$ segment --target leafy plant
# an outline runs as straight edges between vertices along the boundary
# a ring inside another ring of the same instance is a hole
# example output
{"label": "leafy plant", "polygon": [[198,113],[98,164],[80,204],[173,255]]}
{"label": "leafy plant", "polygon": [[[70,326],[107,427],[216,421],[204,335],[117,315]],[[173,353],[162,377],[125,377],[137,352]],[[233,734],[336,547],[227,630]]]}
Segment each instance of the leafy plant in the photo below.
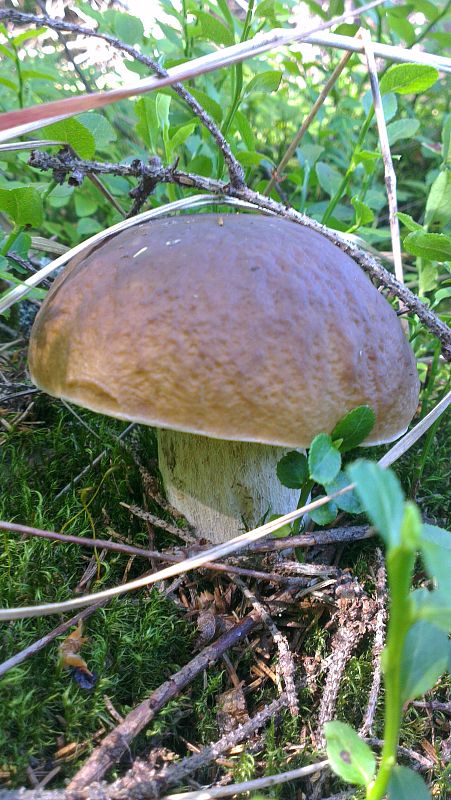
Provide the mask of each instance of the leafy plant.
{"label": "leafy plant", "polygon": [[[451,610],[450,600],[451,550],[449,533],[438,527],[422,524],[417,507],[411,502],[404,501],[402,490],[394,473],[383,470],[374,463],[362,460],[352,464],[347,470],[368,517],[383,539],[386,547],[386,561],[390,601],[387,641],[382,657],[385,686],[384,742],[379,767],[370,748],[349,725],[334,720],[325,726],[328,756],[333,770],[347,782],[365,787],[367,800],[382,800],[387,791],[389,800],[404,800],[408,797],[429,798],[430,794],[422,778],[410,769],[397,765],[397,749],[403,705],[428,691],[446,669],[449,657],[448,632]],[[412,577],[417,551],[421,553],[428,573],[436,583],[436,588],[411,591]]]}

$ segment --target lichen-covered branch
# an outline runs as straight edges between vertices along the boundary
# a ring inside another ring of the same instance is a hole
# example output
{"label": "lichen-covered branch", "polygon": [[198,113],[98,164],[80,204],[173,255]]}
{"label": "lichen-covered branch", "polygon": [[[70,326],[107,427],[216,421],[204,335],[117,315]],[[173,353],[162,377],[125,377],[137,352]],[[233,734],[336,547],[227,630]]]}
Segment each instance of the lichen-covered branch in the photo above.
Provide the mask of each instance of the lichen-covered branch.
{"label": "lichen-covered branch", "polygon": [[65,148],[61,154],[54,156],[37,151],[33,152],[29,160],[29,165],[42,170],[51,170],[55,180],[61,183],[66,176],[71,184],[79,185],[85,175],[91,172],[97,174],[111,174],[139,178],[142,182],[145,178],[153,189],[157,183],[172,183],[218,195],[225,195],[252,203],[259,209],[270,212],[308,227],[324,235],[345,253],[355,260],[368,275],[388,289],[392,294],[399,298],[410,312],[416,314],[420,320],[440,341],[443,355],[447,361],[451,361],[451,331],[445,323],[405,286],[401,283],[370,254],[344,238],[340,234],[305,215],[281,204],[245,186],[239,188],[221,181],[181,171],[174,165],[165,168],[157,158],[153,158],[148,166],[138,159],[129,164],[110,164],[93,161],[84,161],[75,157]]}

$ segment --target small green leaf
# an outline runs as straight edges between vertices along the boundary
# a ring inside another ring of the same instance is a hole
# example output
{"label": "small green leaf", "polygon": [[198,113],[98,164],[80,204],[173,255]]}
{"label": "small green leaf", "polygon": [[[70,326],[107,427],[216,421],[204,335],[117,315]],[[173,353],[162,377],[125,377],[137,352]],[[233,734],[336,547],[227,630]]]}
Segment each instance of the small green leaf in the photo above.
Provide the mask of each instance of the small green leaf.
{"label": "small green leaf", "polygon": [[404,512],[401,527],[401,544],[406,550],[417,551],[421,537],[421,529],[422,525],[420,513],[416,505],[411,501],[407,501],[404,506]]}
{"label": "small green leaf", "polygon": [[380,88],[381,94],[386,94],[390,92],[401,94],[421,93],[431,87],[437,80],[439,76],[438,70],[431,66],[415,64],[399,64],[391,67],[388,70],[382,77],[380,83]]}
{"label": "small green leaf", "polygon": [[15,56],[13,51],[5,46],[4,44],[0,43],[0,54],[2,54],[8,58],[13,61],[15,61]]}
{"label": "small green leaf", "polygon": [[157,95],[153,93],[140,98],[134,103],[134,110],[138,120],[136,127],[137,132],[148,149],[156,153],[159,136],[159,130],[158,119],[156,111],[156,103]]}
{"label": "small green leaf", "polygon": [[405,226],[410,231],[424,231],[424,228],[419,223],[415,222],[411,216],[403,212],[397,212],[397,215],[400,220]]}
{"label": "small green leaf", "polygon": [[169,149],[171,154],[179,148],[193,132],[196,128],[197,122],[193,121],[179,127],[169,141]]}
{"label": "small green leaf", "polygon": [[244,143],[249,151],[255,150],[255,141],[252,129],[247,118],[245,114],[239,110],[235,113],[234,121],[235,125]]}
{"label": "small green leaf", "polygon": [[439,527],[427,524],[423,524],[422,529],[422,535],[420,545],[427,571],[431,578],[435,579],[438,584],[438,593],[448,598],[451,598],[451,533]]}
{"label": "small green leaf", "polygon": [[397,547],[400,543],[401,523],[403,518],[404,510],[403,493],[397,477],[391,470],[384,470],[375,463],[360,459],[348,467],[347,472],[351,479],[356,485],[356,491],[370,520],[377,529],[389,547]]}
{"label": "small green leaf", "polygon": [[259,92],[270,93],[278,90],[282,76],[282,72],[275,70],[271,70],[262,72],[254,76],[248,83],[244,91],[244,96]]}
{"label": "small green leaf", "polygon": [[96,150],[104,149],[112,142],[117,141],[117,136],[113,127],[104,115],[94,112],[87,112],[79,115],[77,118],[91,133],[95,141]]}
{"label": "small green leaf", "polygon": [[[331,501],[310,511],[309,510],[309,515],[316,524],[321,526],[329,524],[334,521],[337,515],[337,504],[333,501]],[[314,499],[321,499],[321,496],[320,496]]]}
{"label": "small green leaf", "polygon": [[285,454],[279,461],[276,468],[277,476],[282,485],[292,489],[300,489],[308,478],[308,464],[306,456],[302,453],[293,450]]}
{"label": "small green leaf", "polygon": [[69,118],[44,127],[41,134],[45,138],[58,140],[69,145],[80,158],[89,159],[93,157],[95,153],[95,142],[94,137],[87,127],[75,118]]}
{"label": "small green leaf", "polygon": [[345,723],[337,721],[329,722],[324,726],[327,754],[332,770],[345,781],[352,784],[362,786],[368,786],[375,774],[376,766],[375,758],[370,748],[358,735],[355,730]]}
{"label": "small green leaf", "polygon": [[23,32],[14,37],[11,41],[17,47],[19,47],[27,40],[36,38],[49,30],[45,27],[41,27],[36,29],[31,29]]}
{"label": "small green leaf", "polygon": [[362,405],[356,407],[342,418],[336,425],[333,430],[331,435],[333,440],[342,439],[342,443],[340,446],[340,451],[345,452],[356,447],[364,441],[370,433],[374,426],[376,418],[373,409],[367,405]]}
{"label": "small green leaf", "polygon": [[221,106],[207,94],[201,90],[190,87],[190,93],[202,106],[209,115],[219,124],[221,123],[223,116],[223,110]]}
{"label": "small green leaf", "polygon": [[[352,514],[357,514],[362,512],[362,506],[355,491],[351,490],[340,496],[335,498],[333,502],[342,510]],[[344,471],[340,471],[333,481],[326,484],[325,488],[328,495],[333,494],[349,485],[350,481]]]}
{"label": "small green leaf", "polygon": [[218,45],[230,46],[234,44],[234,35],[227,26],[216,17],[209,13],[197,10],[194,12],[201,25],[203,37],[208,41],[211,41]]}
{"label": "small green leaf", "polygon": [[419,620],[409,630],[406,637],[402,656],[400,673],[402,697],[403,702],[414,699],[431,689],[446,669],[448,660],[448,636],[444,631],[425,620]]}
{"label": "small green leaf", "polygon": [[430,189],[426,205],[425,216],[425,221],[428,226],[434,221],[445,223],[451,219],[451,171],[447,169],[441,171],[433,183]]}
{"label": "small green leaf", "polygon": [[341,467],[341,456],[338,450],[334,446],[331,437],[326,434],[319,434],[313,440],[309,450],[308,461],[310,477],[317,482],[323,485],[329,483],[335,478]]}
{"label": "small green leaf", "polygon": [[411,138],[417,133],[420,125],[419,120],[410,118],[397,120],[390,123],[387,127],[389,143],[391,146],[399,140]]}
{"label": "small green leaf", "polygon": [[404,247],[406,251],[420,257],[433,261],[447,261],[451,259],[451,237],[444,234],[434,233],[427,233],[423,231],[415,231],[408,234],[404,241]]}
{"label": "small green leaf", "polygon": [[42,201],[38,192],[32,187],[20,187],[22,188],[4,189],[0,189],[0,210],[4,211],[18,226],[25,225],[31,225],[37,228],[42,222],[43,216]]}
{"label": "small green leaf", "polygon": [[334,167],[321,161],[318,161],[315,167],[318,181],[322,189],[330,196],[334,195],[340,186],[342,180],[342,176],[338,170]]}
{"label": "small green leaf", "polygon": [[351,201],[356,213],[356,221],[359,225],[366,225],[374,220],[374,213],[367,204],[361,201],[356,197],[352,197]]}
{"label": "small green leaf", "polygon": [[392,771],[388,787],[388,800],[431,800],[431,796],[427,787],[422,777],[411,769],[404,766],[396,765]]}
{"label": "small green leaf", "polygon": [[85,192],[76,191],[75,196],[75,208],[77,217],[85,217],[90,216],[94,214],[98,207],[97,199],[90,195]]}
{"label": "small green leaf", "polygon": [[[285,538],[292,533],[291,524],[286,524],[279,528],[270,535],[274,536],[276,538]],[[272,515],[268,518],[267,522],[275,521],[275,520],[279,519],[281,515]]]}
{"label": "small green leaf", "polygon": [[439,590],[430,591],[423,589],[419,589],[412,592],[411,597],[415,612],[416,617],[426,621],[439,628],[447,634],[450,632],[451,624],[451,595],[439,593]]}
{"label": "small green leaf", "polygon": [[138,18],[125,13],[116,12],[114,19],[114,29],[116,34],[119,39],[131,45],[141,42],[144,34],[144,29],[142,21]]}

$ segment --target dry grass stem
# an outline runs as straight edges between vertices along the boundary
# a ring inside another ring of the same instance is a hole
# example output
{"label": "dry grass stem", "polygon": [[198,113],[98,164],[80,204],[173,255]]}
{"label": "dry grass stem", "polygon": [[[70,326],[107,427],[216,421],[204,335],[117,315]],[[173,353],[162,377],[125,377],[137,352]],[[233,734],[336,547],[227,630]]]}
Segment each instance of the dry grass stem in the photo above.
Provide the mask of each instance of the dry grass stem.
{"label": "dry grass stem", "polygon": [[284,155],[275,169],[272,176],[263,192],[264,195],[269,195],[276,182],[281,180],[283,176],[283,172],[285,168],[294,154],[308,128],[318,112],[335,83],[353,54],[350,50],[344,56],[332,73],[311,109],[294,138],[288,147]]}
{"label": "dry grass stem", "polygon": [[397,214],[398,210],[396,188],[396,176],[393,164],[379,85],[377,70],[370,34],[367,30],[362,30],[361,34],[364,46],[369,75],[374,108],[378,130],[381,152],[384,164],[385,178],[389,209],[389,221],[391,236],[393,260],[397,281],[404,282],[399,222]]}

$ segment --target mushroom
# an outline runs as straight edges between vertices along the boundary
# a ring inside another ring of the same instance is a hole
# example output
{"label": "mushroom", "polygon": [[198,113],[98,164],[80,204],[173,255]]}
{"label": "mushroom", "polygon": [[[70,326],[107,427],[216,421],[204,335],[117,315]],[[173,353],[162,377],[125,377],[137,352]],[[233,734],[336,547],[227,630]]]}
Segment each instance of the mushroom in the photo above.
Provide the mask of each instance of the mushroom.
{"label": "mushroom", "polygon": [[112,236],[74,258],[53,285],[34,322],[29,349],[29,366],[33,382],[47,393],[100,413],[157,427],[159,464],[168,499],[203,536],[214,542],[228,540],[269,513],[282,514],[296,507],[298,493],[281,485],[276,476],[276,463],[287,450],[307,447],[318,432],[330,432],[340,418],[360,404],[373,407],[377,421],[365,444],[387,443],[403,434],[418,403],[419,384],[414,357],[395,312],[355,262],[321,234],[285,219],[254,214],[195,214],[160,219],[133,226]]}

